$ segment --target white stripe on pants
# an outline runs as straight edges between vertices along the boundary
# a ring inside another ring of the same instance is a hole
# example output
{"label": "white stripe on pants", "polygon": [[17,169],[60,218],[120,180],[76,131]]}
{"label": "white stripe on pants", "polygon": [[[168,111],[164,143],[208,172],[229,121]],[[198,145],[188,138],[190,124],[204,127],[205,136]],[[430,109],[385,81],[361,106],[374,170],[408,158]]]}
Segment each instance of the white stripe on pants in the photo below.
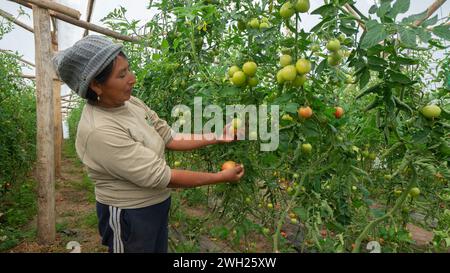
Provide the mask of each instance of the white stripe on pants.
{"label": "white stripe on pants", "polygon": [[110,215],[109,224],[111,228],[113,231],[114,236],[113,243],[113,252],[116,253],[123,253],[124,251],[123,243],[121,239],[121,231],[120,218],[121,210],[122,209],[111,206],[109,206],[109,211]]}

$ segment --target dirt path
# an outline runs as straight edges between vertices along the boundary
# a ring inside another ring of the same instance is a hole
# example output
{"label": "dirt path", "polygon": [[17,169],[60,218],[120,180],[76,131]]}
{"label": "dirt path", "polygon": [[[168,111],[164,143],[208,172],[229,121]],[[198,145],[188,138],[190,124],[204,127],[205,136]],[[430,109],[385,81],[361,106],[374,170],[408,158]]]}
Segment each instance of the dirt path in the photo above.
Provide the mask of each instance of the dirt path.
{"label": "dirt path", "polygon": [[[95,207],[95,200],[93,194],[93,188],[91,183],[84,174],[82,166],[75,157],[71,156],[64,152],[62,161],[61,172],[61,178],[56,179],[56,192],[55,196],[56,210],[56,227],[57,231],[55,243],[47,246],[40,245],[34,241],[23,241],[8,252],[70,252],[66,247],[67,243],[71,241],[76,241],[80,243],[82,252],[106,252],[108,249],[101,245],[97,229],[97,221]],[[27,228],[31,229],[36,227],[36,219],[34,219]]]}

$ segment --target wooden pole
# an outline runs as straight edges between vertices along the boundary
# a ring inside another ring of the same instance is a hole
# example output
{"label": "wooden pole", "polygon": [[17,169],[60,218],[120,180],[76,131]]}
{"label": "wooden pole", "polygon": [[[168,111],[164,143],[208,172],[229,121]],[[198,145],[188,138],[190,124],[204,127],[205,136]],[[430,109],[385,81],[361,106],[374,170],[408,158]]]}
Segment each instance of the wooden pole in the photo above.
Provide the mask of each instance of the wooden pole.
{"label": "wooden pole", "polygon": [[27,30],[32,33],[34,32],[33,28],[20,21],[15,18],[14,17],[14,16],[9,13],[5,11],[0,9],[0,16],[1,16],[12,22],[17,25]]}
{"label": "wooden pole", "polygon": [[[54,135],[55,143],[55,177],[61,177],[61,170],[62,148],[63,135],[62,128],[61,105],[61,81],[53,81],[54,108],[54,125],[55,137]],[[52,33],[52,48],[54,53],[58,52],[58,34],[57,27],[56,20],[52,20],[54,28],[54,30]]]}
{"label": "wooden pole", "polygon": [[433,15],[435,11],[443,5],[446,1],[447,0],[436,0],[427,10],[426,16],[423,18],[414,22],[415,27],[416,26],[419,26],[426,20]]}
{"label": "wooden pole", "polygon": [[35,34],[35,52],[37,104],[37,152],[36,175],[38,183],[38,205],[37,236],[38,242],[42,244],[49,244],[54,242],[56,234],[55,223],[55,182],[54,117],[53,78],[54,72],[52,68],[51,61],[52,56],[50,18],[49,11],[37,6],[33,6],[33,19]]}
{"label": "wooden pole", "polygon": [[58,12],[66,15],[70,17],[78,20],[81,16],[80,12],[76,10],[61,4],[47,0],[21,0],[38,6],[42,8],[44,8]]}
{"label": "wooden pole", "polygon": [[[87,13],[86,22],[88,22],[88,24],[91,20],[93,9],[94,4],[95,0],[89,0],[88,4],[87,5]],[[87,29],[85,29],[85,31],[83,35],[83,37],[87,36],[89,34],[89,30]]]}
{"label": "wooden pole", "polygon": [[[141,38],[139,37],[127,36],[111,30],[85,21],[74,19],[71,17],[54,11],[50,11],[50,16],[55,17],[66,22],[77,26],[86,29],[99,33],[115,38],[120,40],[132,42],[140,42]],[[8,0],[14,2],[29,8],[32,7],[24,0]]]}
{"label": "wooden pole", "polygon": [[141,40],[140,38],[124,35],[106,28],[98,26],[94,24],[86,22],[87,21],[77,20],[63,14],[57,13],[53,13],[52,16],[69,23],[80,27],[112,37],[118,39],[125,41],[134,42],[138,42]]}
{"label": "wooden pole", "polygon": [[[36,80],[36,76],[34,75],[21,74],[20,77],[23,78],[32,80]],[[62,83],[61,80],[56,77],[55,78],[54,76],[53,81],[57,81],[61,83]]]}

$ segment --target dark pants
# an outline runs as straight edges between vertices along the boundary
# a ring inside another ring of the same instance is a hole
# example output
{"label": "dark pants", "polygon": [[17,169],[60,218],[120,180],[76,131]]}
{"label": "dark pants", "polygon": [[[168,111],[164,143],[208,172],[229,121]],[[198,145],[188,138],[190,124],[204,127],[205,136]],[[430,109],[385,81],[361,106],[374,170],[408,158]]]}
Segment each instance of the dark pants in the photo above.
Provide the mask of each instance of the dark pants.
{"label": "dark pants", "polygon": [[123,209],[103,204],[97,202],[97,214],[99,221],[99,231],[102,238],[102,244],[108,246],[111,253],[167,253],[168,243],[168,217],[171,201],[170,197],[161,203],[142,208],[134,209]]}

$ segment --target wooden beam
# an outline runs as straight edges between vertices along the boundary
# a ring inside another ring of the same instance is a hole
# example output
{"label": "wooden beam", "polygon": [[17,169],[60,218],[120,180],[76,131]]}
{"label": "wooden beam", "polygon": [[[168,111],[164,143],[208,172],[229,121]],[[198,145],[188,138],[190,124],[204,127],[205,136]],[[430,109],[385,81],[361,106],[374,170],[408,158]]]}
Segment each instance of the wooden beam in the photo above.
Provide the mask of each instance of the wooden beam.
{"label": "wooden beam", "polygon": [[345,4],[344,6],[347,11],[356,18],[360,20],[357,21],[360,27],[364,30],[366,30],[366,29],[365,25],[361,22],[361,18],[357,12],[348,4]]}
{"label": "wooden beam", "polygon": [[9,0],[9,1],[17,3],[26,7],[30,9],[32,9],[32,5],[31,5],[23,0]]}
{"label": "wooden beam", "polygon": [[[87,13],[86,22],[90,23],[93,10],[95,0],[89,0],[88,4],[87,5]],[[85,31],[83,35],[83,37],[87,36],[89,34],[89,30],[87,29],[85,29]]]}
{"label": "wooden beam", "polygon": [[22,22],[18,20],[11,14],[5,11],[0,9],[0,16],[1,16],[12,22],[17,25],[32,33],[34,33],[34,32],[33,28]]}
{"label": "wooden beam", "polygon": [[[94,24],[85,21],[79,20],[77,20],[63,14],[56,12],[50,11],[51,16],[59,19],[82,28],[103,34],[120,40],[132,42],[138,42],[142,39],[141,38],[124,35],[106,28],[98,26]],[[24,0],[8,0],[25,6],[27,7],[31,6],[26,3],[24,3]]]}
{"label": "wooden beam", "polygon": [[65,15],[78,20],[80,18],[81,14],[79,11],[56,2],[52,2],[48,0],[23,0],[23,1],[39,6],[39,7],[47,9],[52,10],[59,13],[65,14]]}
{"label": "wooden beam", "polygon": [[[81,20],[74,19],[70,17],[60,13],[51,11],[50,14],[51,16],[82,28],[106,35],[120,40],[132,42],[140,42],[142,38],[124,35],[106,28]],[[26,0],[8,0],[22,5],[29,7],[31,6],[28,3],[24,2]]]}
{"label": "wooden beam", "polygon": [[[36,80],[36,76],[35,75],[21,74],[20,77],[33,80]],[[61,82],[61,80],[55,77],[51,80]]]}
{"label": "wooden beam", "polygon": [[55,242],[56,232],[55,209],[55,169],[54,146],[54,111],[53,84],[53,79],[54,73],[51,60],[52,56],[50,16],[48,10],[37,6],[33,6],[33,19],[35,34],[35,57],[36,71],[37,127],[37,151],[36,174],[38,185],[38,206],[37,229],[37,238],[39,243],[47,245]]}
{"label": "wooden beam", "polygon": [[142,39],[135,37],[127,36],[103,27],[97,26],[97,25],[80,20],[76,20],[72,18],[62,14],[58,13],[54,13],[52,16],[69,23],[80,27],[112,37],[120,40],[132,42],[138,42]]}
{"label": "wooden beam", "polygon": [[414,22],[415,27],[416,26],[419,26],[426,20],[432,16],[436,10],[442,6],[446,1],[447,0],[437,0],[427,9],[426,14],[427,15],[423,18]]}

